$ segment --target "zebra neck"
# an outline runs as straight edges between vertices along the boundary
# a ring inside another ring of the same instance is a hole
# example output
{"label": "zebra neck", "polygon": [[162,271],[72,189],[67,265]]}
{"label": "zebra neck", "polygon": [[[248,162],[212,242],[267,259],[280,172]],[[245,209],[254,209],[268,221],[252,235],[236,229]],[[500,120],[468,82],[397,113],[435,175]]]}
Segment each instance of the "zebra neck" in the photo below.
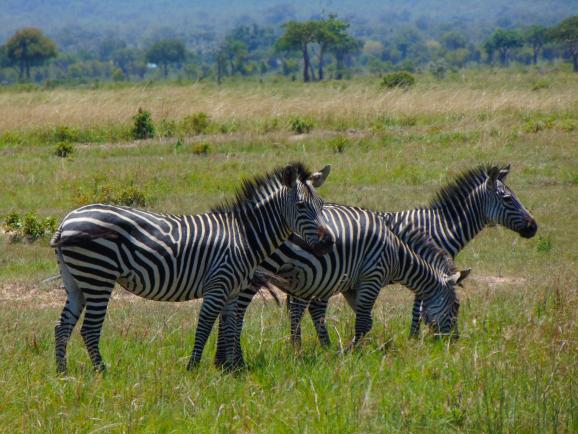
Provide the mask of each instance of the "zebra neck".
{"label": "zebra neck", "polygon": [[256,266],[273,253],[289,236],[291,232],[285,221],[281,211],[282,207],[281,201],[279,197],[270,199],[266,204],[261,203],[259,206],[246,206],[236,212],[235,217],[243,235],[243,249],[247,254],[252,265]]}
{"label": "zebra neck", "polygon": [[393,280],[412,290],[421,299],[426,299],[435,295],[436,290],[444,285],[442,272],[438,270],[424,258],[418,255],[404,243],[400,242],[398,259],[399,261],[397,271]]}

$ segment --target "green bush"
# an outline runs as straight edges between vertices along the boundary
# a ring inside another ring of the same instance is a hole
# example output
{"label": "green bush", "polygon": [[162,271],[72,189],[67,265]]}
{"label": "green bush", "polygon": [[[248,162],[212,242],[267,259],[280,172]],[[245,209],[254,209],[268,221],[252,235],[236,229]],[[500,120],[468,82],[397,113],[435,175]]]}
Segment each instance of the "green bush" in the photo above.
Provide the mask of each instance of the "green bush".
{"label": "green bush", "polygon": [[72,155],[74,151],[74,147],[71,143],[63,142],[58,142],[55,148],[54,154],[57,156],[62,158],[66,158]]}
{"label": "green bush", "polygon": [[177,124],[175,120],[166,119],[162,119],[159,124],[158,127],[158,135],[162,137],[172,137],[176,135],[177,131]]}
{"label": "green bush", "polygon": [[381,86],[387,88],[408,88],[412,87],[415,83],[415,79],[413,75],[408,72],[404,71],[399,71],[386,74],[383,78],[381,82]]}
{"label": "green bush", "polygon": [[92,188],[88,191],[80,187],[76,192],[75,202],[80,205],[84,205],[92,203],[100,203],[139,207],[144,207],[147,203],[147,197],[143,191],[139,189],[131,182],[127,185],[125,184],[121,185],[109,183],[102,183],[96,179]]}
{"label": "green bush", "polygon": [[137,114],[133,118],[133,124],[132,135],[134,139],[139,140],[146,139],[154,137],[155,131],[154,125],[152,119],[150,112],[141,109],[140,107]]}
{"label": "green bush", "polygon": [[205,133],[208,129],[210,124],[210,118],[205,112],[199,112],[194,114],[187,116],[181,121],[181,127],[182,131],[186,134],[196,135]]}
{"label": "green bush", "polygon": [[79,135],[80,135],[78,131],[68,126],[61,125],[57,126],[52,130],[50,138],[52,142],[74,142],[79,141]]}
{"label": "green bush", "polygon": [[193,154],[198,155],[204,155],[208,154],[210,149],[210,145],[209,144],[205,142],[200,142],[202,143],[198,143],[194,144],[192,150]]}
{"label": "green bush", "polygon": [[296,134],[307,134],[313,129],[314,125],[312,120],[295,116],[289,120],[289,126],[291,130]]}
{"label": "green bush", "polygon": [[552,247],[552,243],[550,239],[551,238],[545,238],[541,236],[540,235],[537,246],[537,251],[541,253],[547,253],[551,251]]}
{"label": "green bush", "polygon": [[56,231],[57,225],[56,219],[53,217],[47,217],[43,219],[33,212],[30,212],[22,216],[16,212],[11,212],[5,217],[3,225],[5,230],[9,236],[9,241],[13,243],[25,240],[32,242],[38,239],[51,235]]}

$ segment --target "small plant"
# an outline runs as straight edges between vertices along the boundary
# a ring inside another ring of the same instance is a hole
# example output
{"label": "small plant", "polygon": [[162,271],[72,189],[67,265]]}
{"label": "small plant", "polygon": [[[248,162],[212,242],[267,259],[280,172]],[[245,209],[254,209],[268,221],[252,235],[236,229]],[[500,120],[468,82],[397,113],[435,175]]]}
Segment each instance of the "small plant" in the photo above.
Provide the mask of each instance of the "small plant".
{"label": "small plant", "polygon": [[194,144],[192,150],[193,154],[198,155],[206,155],[208,154],[210,149],[210,145],[209,144],[205,142],[200,142],[202,143],[198,143]]}
{"label": "small plant", "polygon": [[147,203],[147,198],[144,192],[138,188],[131,182],[127,185],[125,184],[121,185],[109,183],[101,183],[99,179],[95,179],[92,190],[87,191],[81,188],[76,191],[76,201],[79,205],[83,205],[91,203],[100,203],[129,206],[144,207]]}
{"label": "small plant", "polygon": [[62,158],[66,158],[72,155],[74,151],[74,147],[71,143],[63,142],[58,142],[55,148],[54,154],[57,156]]}
{"label": "small plant", "polygon": [[413,75],[408,72],[404,71],[399,71],[386,74],[383,78],[381,82],[381,86],[389,89],[396,88],[402,88],[406,89],[412,87],[415,83],[415,79]]}
{"label": "small plant", "polygon": [[174,146],[175,146],[175,151],[178,152],[184,146],[184,142],[182,138],[180,137],[179,137],[176,142]]}
{"label": "small plant", "polygon": [[168,119],[162,119],[159,124],[158,127],[158,135],[162,137],[171,137],[175,135],[177,131],[177,126],[176,121]]}
{"label": "small plant", "polygon": [[187,116],[181,121],[181,127],[185,134],[191,134],[196,135],[205,133],[209,127],[210,123],[210,118],[205,112],[199,112],[194,114]]}
{"label": "small plant", "polygon": [[552,243],[549,237],[547,238],[540,236],[538,242],[537,247],[537,251],[541,253],[547,253],[551,251],[552,249]]}
{"label": "small plant", "polygon": [[312,120],[295,116],[289,120],[289,126],[291,130],[296,134],[308,134],[312,130],[314,125]]}
{"label": "small plant", "polygon": [[9,237],[9,241],[12,243],[18,242],[25,239],[31,242],[56,232],[57,224],[55,217],[40,218],[35,212],[30,212],[22,216],[15,212],[11,212],[5,217],[3,226]]}
{"label": "small plant", "polygon": [[329,143],[332,149],[335,153],[343,153],[350,146],[350,142],[346,137],[342,136],[338,136],[330,140]]}
{"label": "small plant", "polygon": [[139,106],[138,112],[133,118],[134,125],[133,123],[132,135],[134,139],[139,140],[151,138],[154,136],[155,132],[154,126],[150,112],[143,110]]}
{"label": "small plant", "polygon": [[543,89],[548,89],[551,85],[549,81],[543,79],[539,79],[532,82],[531,86],[531,90],[533,91],[537,91]]}
{"label": "small plant", "polygon": [[55,127],[52,132],[52,140],[56,142],[71,142],[78,141],[79,137],[79,132],[74,130],[67,126],[61,125]]}

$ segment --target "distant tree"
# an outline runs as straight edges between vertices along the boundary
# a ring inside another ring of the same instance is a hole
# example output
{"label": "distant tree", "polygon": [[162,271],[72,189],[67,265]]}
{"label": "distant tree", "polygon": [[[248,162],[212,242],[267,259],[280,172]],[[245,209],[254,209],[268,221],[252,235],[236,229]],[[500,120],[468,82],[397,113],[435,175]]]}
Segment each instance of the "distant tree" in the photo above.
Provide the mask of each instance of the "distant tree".
{"label": "distant tree", "polygon": [[98,48],[99,59],[104,61],[107,60],[111,60],[115,52],[125,49],[127,45],[125,41],[112,36],[109,36],[102,40]]}
{"label": "distant tree", "polygon": [[27,79],[30,80],[30,67],[42,65],[45,61],[57,55],[57,48],[55,43],[50,39],[43,35],[42,30],[35,28],[24,28],[16,32],[7,42],[5,46],[6,54],[11,63],[19,66],[19,77],[21,80],[25,74]]}
{"label": "distant tree", "polygon": [[440,41],[443,47],[450,51],[456,50],[458,49],[465,48],[468,42],[465,36],[461,33],[454,31],[450,31],[441,36]]}
{"label": "distant tree", "polygon": [[174,39],[165,39],[157,42],[148,49],[146,55],[147,62],[148,61],[162,66],[163,70],[163,74],[165,78],[168,76],[168,65],[182,63],[186,57],[186,50],[184,45],[181,41]]}
{"label": "distant tree", "polygon": [[143,54],[140,50],[132,48],[121,48],[123,49],[118,49],[111,53],[111,58],[113,62],[123,73],[127,78],[132,74],[139,75],[140,69],[144,61]]}
{"label": "distant tree", "polygon": [[486,41],[484,45],[490,58],[496,50],[499,54],[500,61],[503,66],[508,66],[511,51],[513,49],[522,46],[522,39],[518,31],[514,30],[497,29]]}
{"label": "distant tree", "polygon": [[578,73],[578,15],[571,17],[564,20],[558,25],[550,29],[547,34],[551,39],[565,44],[572,58],[573,64],[573,71]]}
{"label": "distant tree", "polygon": [[339,38],[334,44],[330,46],[330,51],[334,54],[336,61],[336,79],[341,80],[343,77],[343,73],[345,69],[345,61],[350,56],[360,53],[363,47],[363,41],[357,39],[349,35],[345,35]]}
{"label": "distant tree", "polygon": [[416,30],[411,27],[405,27],[400,29],[395,36],[393,41],[396,47],[399,51],[401,55],[402,60],[406,58],[411,47],[415,45],[421,41],[421,36]]}
{"label": "distant tree", "polygon": [[539,54],[543,46],[547,41],[547,28],[541,25],[533,25],[528,27],[523,30],[523,36],[524,42],[532,48],[533,52],[533,64],[536,65],[538,61]]}
{"label": "distant tree", "polygon": [[276,48],[280,51],[289,51],[298,50],[301,52],[303,59],[303,78],[304,82],[310,82],[310,67],[309,44],[315,42],[318,30],[318,25],[316,21],[309,20],[304,22],[290,21],[283,25],[284,33],[276,42]]}

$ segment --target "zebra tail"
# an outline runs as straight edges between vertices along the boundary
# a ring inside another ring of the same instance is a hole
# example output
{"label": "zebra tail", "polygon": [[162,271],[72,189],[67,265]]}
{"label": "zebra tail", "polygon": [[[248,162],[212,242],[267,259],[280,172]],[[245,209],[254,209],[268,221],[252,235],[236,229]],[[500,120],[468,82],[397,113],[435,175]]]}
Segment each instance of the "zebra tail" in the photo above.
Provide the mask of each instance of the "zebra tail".
{"label": "zebra tail", "polygon": [[277,292],[280,290],[279,287],[287,283],[287,280],[280,276],[263,269],[259,269],[255,271],[251,280],[251,284],[259,291],[267,290],[272,297],[275,301],[278,306],[282,305],[281,304]]}
{"label": "zebra tail", "polygon": [[50,246],[56,249],[63,247],[76,245],[80,245],[98,238],[113,240],[119,237],[118,233],[113,231],[104,229],[99,231],[95,231],[90,233],[82,232],[78,232],[62,238],[62,226],[56,232],[50,242]]}

